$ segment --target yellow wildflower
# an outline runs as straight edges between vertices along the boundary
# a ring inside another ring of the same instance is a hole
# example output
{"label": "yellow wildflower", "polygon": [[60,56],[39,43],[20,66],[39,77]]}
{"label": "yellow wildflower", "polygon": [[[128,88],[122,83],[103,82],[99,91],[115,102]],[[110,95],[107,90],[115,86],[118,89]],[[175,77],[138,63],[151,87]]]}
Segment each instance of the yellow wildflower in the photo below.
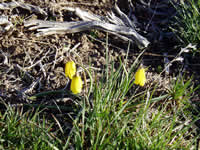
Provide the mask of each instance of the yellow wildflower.
{"label": "yellow wildflower", "polygon": [[71,88],[72,93],[77,94],[81,92],[82,91],[82,87],[83,83],[81,77],[78,75],[74,75],[76,76],[73,76],[71,83],[70,90]]}
{"label": "yellow wildflower", "polygon": [[146,82],[145,69],[142,67],[138,69],[135,75],[135,79],[134,83],[137,85],[144,86],[145,82]]}
{"label": "yellow wildflower", "polygon": [[68,78],[72,79],[76,72],[76,63],[75,65],[74,61],[70,61],[66,63],[65,68],[65,73],[66,77],[70,77]]}

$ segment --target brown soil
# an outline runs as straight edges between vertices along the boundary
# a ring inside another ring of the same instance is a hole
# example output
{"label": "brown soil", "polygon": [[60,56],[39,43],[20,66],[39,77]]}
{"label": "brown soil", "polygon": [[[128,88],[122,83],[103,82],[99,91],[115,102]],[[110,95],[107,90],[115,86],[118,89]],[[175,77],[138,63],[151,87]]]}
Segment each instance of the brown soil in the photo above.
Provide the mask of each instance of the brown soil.
{"label": "brown soil", "polygon": [[[68,0],[66,3],[66,0],[44,0],[31,0],[26,3],[38,6],[48,12],[48,16],[44,16],[40,14],[33,13],[21,8],[15,8],[12,10],[0,10],[0,15],[7,15],[14,25],[14,29],[10,31],[0,33],[0,97],[1,97],[8,102],[15,103],[23,103],[27,100],[27,96],[29,96],[44,91],[56,90],[64,88],[67,84],[69,80],[65,77],[64,70],[64,66],[67,61],[73,60],[78,64],[82,64],[87,67],[91,64],[93,73],[100,77],[100,73],[104,70],[106,62],[105,58],[106,46],[106,40],[107,34],[103,32],[94,30],[80,33],[61,35],[53,35],[39,38],[35,36],[35,31],[29,31],[23,24],[23,19],[35,18],[44,20],[67,21],[75,21],[80,19],[73,14],[65,11],[61,11],[61,6],[65,7],[69,6],[78,7],[98,15],[104,16],[112,9],[114,1],[110,0]],[[150,83],[153,76],[157,76],[156,71],[158,65],[163,66],[163,52],[168,52],[168,54],[172,55],[171,60],[176,54],[173,48],[176,42],[173,36],[171,37],[163,36],[165,31],[163,31],[162,35],[151,27],[145,29],[148,22],[152,19],[152,15],[141,11],[137,6],[134,13],[141,24],[139,32],[149,39],[151,43],[143,57],[143,62],[145,66],[150,66],[147,76]],[[109,58],[111,62],[113,61],[119,64],[119,55],[123,61],[128,48],[128,43],[122,42],[118,40],[112,35],[108,35],[109,39]],[[133,42],[130,48],[130,53],[128,59],[128,65],[132,64],[135,59],[141,51],[137,47]],[[119,1],[119,5],[122,11],[126,13],[128,12],[128,7],[123,1]],[[160,79],[160,83],[164,83],[162,86],[165,86],[167,80],[164,77]],[[174,67],[174,73],[179,71],[175,68],[181,64],[177,63]],[[161,28],[165,29],[164,24],[165,23],[157,25]],[[157,21],[159,17],[153,17],[154,21]],[[196,71],[198,75],[199,70],[197,67]],[[64,5],[55,5],[62,3]],[[69,51],[73,49],[73,53]],[[70,89],[68,85],[66,89]]]}

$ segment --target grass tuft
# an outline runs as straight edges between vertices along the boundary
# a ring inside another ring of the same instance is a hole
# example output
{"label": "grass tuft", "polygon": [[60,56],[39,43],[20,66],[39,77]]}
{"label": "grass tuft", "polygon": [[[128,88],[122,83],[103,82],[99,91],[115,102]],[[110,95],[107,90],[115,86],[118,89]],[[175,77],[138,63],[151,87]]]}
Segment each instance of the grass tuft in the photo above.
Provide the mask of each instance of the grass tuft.
{"label": "grass tuft", "polygon": [[199,48],[200,36],[200,25],[199,27],[200,21],[200,2],[198,1],[192,0],[190,1],[181,1],[181,3],[180,4],[175,6],[177,10],[178,14],[175,18],[175,22],[173,22],[173,24],[171,28],[177,36],[180,42],[181,47],[187,46],[189,44],[197,45],[197,49],[193,49],[193,54],[197,53],[195,52],[200,52]]}
{"label": "grass tuft", "polygon": [[[115,72],[112,64],[112,69],[106,69],[106,71],[111,70],[103,74],[102,80],[94,84],[93,89],[93,94],[90,98],[93,107],[86,106],[84,100],[82,106],[82,112],[78,122],[77,120],[74,125],[74,129],[70,137],[70,141],[73,147],[80,149],[155,149],[189,149],[193,146],[195,146],[196,140],[194,137],[196,132],[196,128],[191,128],[195,125],[191,114],[183,113],[181,109],[175,109],[172,99],[180,96],[187,96],[188,101],[193,90],[188,90],[191,84],[191,80],[184,82],[184,85],[181,85],[183,78],[178,79],[173,86],[174,93],[156,96],[157,94],[156,87],[153,89],[145,89],[133,84],[134,80],[134,75],[136,71],[136,65],[132,66],[129,71],[125,69],[126,67],[121,63],[120,67]],[[175,93],[179,91],[177,96]],[[181,115],[187,116],[185,118]]]}
{"label": "grass tuft", "polygon": [[53,138],[50,134],[50,129],[51,131],[52,124],[48,122],[47,121],[44,117],[43,115],[41,118],[40,113],[42,112],[31,110],[24,112],[23,113],[23,108],[19,109],[17,109],[13,106],[5,104],[4,104],[6,107],[5,112],[1,111],[0,116],[0,141],[1,149],[60,149],[56,147],[58,146],[58,141]]}

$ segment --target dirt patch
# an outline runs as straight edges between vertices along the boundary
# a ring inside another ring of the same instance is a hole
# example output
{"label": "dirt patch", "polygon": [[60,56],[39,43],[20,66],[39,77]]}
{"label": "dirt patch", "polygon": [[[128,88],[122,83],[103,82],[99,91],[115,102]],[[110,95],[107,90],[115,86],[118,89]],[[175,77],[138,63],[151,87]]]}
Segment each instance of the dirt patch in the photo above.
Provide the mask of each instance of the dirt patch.
{"label": "dirt patch", "polygon": [[[54,90],[60,89],[65,87],[68,81],[64,74],[64,64],[71,59],[77,63],[87,65],[91,64],[99,72],[105,64],[105,43],[95,42],[94,39],[88,38],[94,34],[99,34],[101,38],[105,38],[105,33],[101,33],[96,31],[63,35],[54,35],[47,37],[37,38],[33,32],[27,30],[23,25],[23,19],[29,18],[50,19],[57,21],[66,21],[79,20],[74,15],[61,10],[60,7],[75,6],[99,14],[104,15],[111,6],[111,1],[94,1],[90,2],[86,1],[57,1],[57,4],[53,1],[41,1],[33,0],[28,3],[33,5],[38,6],[48,12],[48,16],[43,16],[17,7],[11,10],[1,10],[0,15],[8,16],[14,26],[12,30],[1,32],[0,43],[1,54],[0,57],[0,70],[1,74],[0,79],[1,80],[0,87],[0,95],[9,101],[15,103],[23,100],[23,94],[25,91],[27,95],[43,91]],[[37,81],[37,85],[33,88],[32,85]]]}

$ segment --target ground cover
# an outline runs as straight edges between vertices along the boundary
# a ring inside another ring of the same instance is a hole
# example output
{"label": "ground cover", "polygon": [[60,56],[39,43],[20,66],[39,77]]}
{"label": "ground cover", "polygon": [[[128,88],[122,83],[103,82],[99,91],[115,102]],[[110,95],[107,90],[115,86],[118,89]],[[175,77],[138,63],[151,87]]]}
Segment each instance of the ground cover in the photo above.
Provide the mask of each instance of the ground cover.
{"label": "ground cover", "polygon": [[[23,4],[32,4],[30,5],[17,5],[13,8],[5,9],[9,1],[0,2],[0,16],[7,17],[1,20],[0,27],[0,95],[1,104],[0,123],[0,135],[1,149],[199,149],[199,143],[199,78],[199,44],[198,31],[199,3],[194,2],[188,3],[162,0],[152,1],[117,1],[120,10],[129,17],[135,26],[137,33],[147,39],[150,44],[142,48],[134,41],[128,42],[111,33],[95,29],[71,34],[56,34],[37,37],[38,30],[30,30],[31,27],[26,26],[25,21],[37,19],[45,21],[80,21],[80,18],[68,10],[72,7],[79,8],[96,15],[105,16],[113,9],[115,2],[110,0],[84,1],[80,0],[74,1],[48,1],[32,0]],[[79,74],[83,82],[83,88],[80,94],[73,94],[70,90],[71,79],[65,75],[65,63],[74,60]],[[146,80],[145,84],[135,85],[135,74],[142,64],[145,71]],[[9,22],[2,23],[5,19]]]}

